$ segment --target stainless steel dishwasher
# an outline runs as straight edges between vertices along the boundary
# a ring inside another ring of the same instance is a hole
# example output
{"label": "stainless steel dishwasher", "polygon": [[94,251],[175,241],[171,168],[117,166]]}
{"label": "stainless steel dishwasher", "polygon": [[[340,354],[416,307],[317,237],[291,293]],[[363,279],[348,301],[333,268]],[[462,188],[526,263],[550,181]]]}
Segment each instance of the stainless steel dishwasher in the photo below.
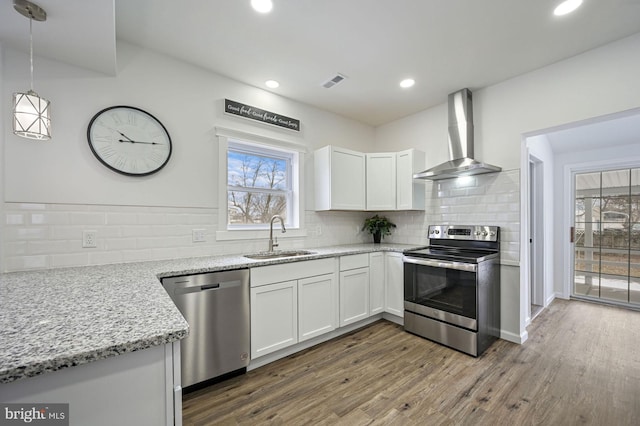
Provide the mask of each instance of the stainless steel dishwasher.
{"label": "stainless steel dishwasher", "polygon": [[249,362],[250,342],[249,269],[234,270],[166,278],[162,279],[162,284],[190,326],[189,336],[181,341],[181,386],[186,387],[229,373],[246,369]]}

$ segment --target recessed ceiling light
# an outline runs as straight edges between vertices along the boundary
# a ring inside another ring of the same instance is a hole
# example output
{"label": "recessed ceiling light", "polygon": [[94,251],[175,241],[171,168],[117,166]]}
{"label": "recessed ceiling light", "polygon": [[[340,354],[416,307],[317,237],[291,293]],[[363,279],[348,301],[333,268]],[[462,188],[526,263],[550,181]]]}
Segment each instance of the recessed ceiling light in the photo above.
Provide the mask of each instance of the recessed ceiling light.
{"label": "recessed ceiling light", "polygon": [[565,15],[570,13],[575,10],[582,4],[583,0],[565,0],[557,6],[554,10],[554,15],[559,16]]}
{"label": "recessed ceiling light", "polygon": [[403,80],[400,83],[400,87],[405,88],[409,88],[415,85],[415,80],[410,78],[408,78]]}
{"label": "recessed ceiling light", "polygon": [[273,80],[267,80],[265,83],[266,86],[273,89],[278,88],[280,84],[277,81]]}
{"label": "recessed ceiling light", "polygon": [[251,0],[251,4],[254,9],[255,10],[260,13],[267,13],[271,11],[273,6],[273,4],[271,0]]}

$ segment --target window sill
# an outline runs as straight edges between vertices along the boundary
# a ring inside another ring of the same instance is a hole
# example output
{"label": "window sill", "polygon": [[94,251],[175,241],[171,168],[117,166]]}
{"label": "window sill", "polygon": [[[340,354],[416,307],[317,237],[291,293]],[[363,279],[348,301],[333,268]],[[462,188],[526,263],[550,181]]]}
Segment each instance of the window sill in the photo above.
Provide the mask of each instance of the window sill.
{"label": "window sill", "polygon": [[[269,230],[249,230],[239,229],[235,230],[216,231],[216,241],[247,240],[264,239],[268,240],[269,236]],[[287,229],[286,233],[282,233],[279,227],[274,229],[274,237],[278,236],[278,239],[282,239],[302,237],[306,237],[307,233],[305,229]]]}

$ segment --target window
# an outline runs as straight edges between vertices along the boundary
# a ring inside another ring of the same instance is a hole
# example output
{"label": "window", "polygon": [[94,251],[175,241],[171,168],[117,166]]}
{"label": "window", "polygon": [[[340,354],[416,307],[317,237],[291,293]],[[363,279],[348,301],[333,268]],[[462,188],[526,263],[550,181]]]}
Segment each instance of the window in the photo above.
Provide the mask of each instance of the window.
{"label": "window", "polygon": [[640,306],[640,251],[640,168],[608,170],[575,174],[575,212],[574,275],[573,296],[600,300],[637,307]]}
{"label": "window", "polygon": [[299,189],[304,187],[304,157],[307,147],[299,142],[276,139],[237,130],[215,127],[218,144],[218,229],[215,234],[218,241],[233,240],[252,240],[268,238],[269,220],[276,214],[283,217],[287,230],[285,234],[277,234],[281,238],[305,237],[304,217],[301,213],[304,207],[304,193]]}
{"label": "window", "polygon": [[231,229],[236,228],[259,227],[268,223],[274,215],[282,216],[288,226],[293,226],[295,222],[293,212],[293,183],[292,168],[296,153],[266,148],[236,141],[229,141],[227,155],[227,227]]}

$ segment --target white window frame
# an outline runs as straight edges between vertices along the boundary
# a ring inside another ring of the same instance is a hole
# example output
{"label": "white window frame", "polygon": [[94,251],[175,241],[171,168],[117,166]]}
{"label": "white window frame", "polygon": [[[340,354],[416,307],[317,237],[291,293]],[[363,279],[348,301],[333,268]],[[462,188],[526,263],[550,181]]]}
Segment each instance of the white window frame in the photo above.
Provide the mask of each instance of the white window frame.
{"label": "white window frame", "polygon": [[278,233],[278,239],[286,238],[303,237],[307,235],[304,226],[304,195],[301,189],[304,188],[304,163],[306,147],[300,143],[276,139],[231,129],[216,128],[216,134],[218,142],[218,230],[216,234],[216,240],[221,241],[231,240],[268,239],[269,224],[243,226],[239,225],[228,226],[228,196],[227,189],[228,169],[227,158],[229,146],[248,146],[253,153],[262,150],[267,154],[280,151],[286,156],[291,156],[290,180],[291,184],[291,201],[288,206],[287,221],[287,232],[283,234]]}
{"label": "white window frame", "polygon": [[[287,205],[285,217],[285,221],[286,227],[292,229],[297,228],[297,210],[293,204],[294,184],[293,170],[294,166],[298,161],[298,156],[296,152],[278,150],[235,139],[228,139],[227,152],[232,151],[247,154],[253,156],[260,156],[282,160],[286,161],[286,181],[287,185],[285,189],[279,190],[264,188],[251,188],[250,192],[259,193],[270,193],[276,195],[283,195],[286,199]],[[227,230],[250,229],[263,229],[268,225],[264,224],[229,224],[227,220]],[[248,188],[229,185],[227,180],[227,197],[229,191],[248,192]]]}

